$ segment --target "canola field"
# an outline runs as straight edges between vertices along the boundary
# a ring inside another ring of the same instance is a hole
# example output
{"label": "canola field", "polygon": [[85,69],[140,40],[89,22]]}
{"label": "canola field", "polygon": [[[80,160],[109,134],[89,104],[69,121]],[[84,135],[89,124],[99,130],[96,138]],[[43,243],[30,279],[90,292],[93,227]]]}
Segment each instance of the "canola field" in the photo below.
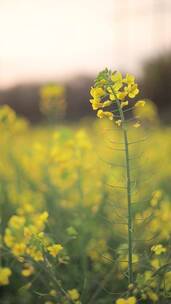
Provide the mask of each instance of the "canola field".
{"label": "canola field", "polygon": [[[128,213],[125,180],[125,164],[122,129],[118,121],[114,126],[110,115],[105,119],[84,120],[77,125],[44,126],[34,127],[24,120],[18,117],[8,106],[0,107],[0,203],[1,213],[0,274],[0,303],[5,304],[67,304],[71,303],[80,304],[100,304],[171,303],[171,265],[170,261],[171,249],[171,164],[170,160],[171,150],[171,129],[160,124],[154,105],[147,100],[147,108],[142,115],[145,125],[133,127],[128,123],[127,129],[130,145],[130,157],[129,161],[131,198],[131,215],[132,221],[131,238],[132,278],[130,274],[130,250],[128,223],[129,217]],[[97,116],[103,116],[101,111]]]}

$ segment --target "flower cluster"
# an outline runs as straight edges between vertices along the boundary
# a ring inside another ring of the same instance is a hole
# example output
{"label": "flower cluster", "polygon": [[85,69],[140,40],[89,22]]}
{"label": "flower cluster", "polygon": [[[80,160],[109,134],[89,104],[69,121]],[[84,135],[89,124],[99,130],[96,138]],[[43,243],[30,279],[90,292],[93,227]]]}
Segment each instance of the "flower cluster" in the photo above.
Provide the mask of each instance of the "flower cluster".
{"label": "flower cluster", "polygon": [[[91,88],[90,93],[93,98],[89,100],[92,105],[93,110],[97,110],[97,117],[102,118],[108,118],[110,121],[117,117],[116,121],[119,126],[121,124],[121,120],[117,118],[119,114],[119,110],[118,108],[122,109],[129,105],[129,99],[133,99],[139,92],[138,86],[135,82],[135,77],[132,75],[127,73],[124,78],[121,73],[116,71],[112,72],[106,69],[100,73],[97,77],[95,81],[95,85]],[[138,101],[135,106],[144,106],[145,101]],[[103,111],[104,108],[108,110]]]}
{"label": "flower cluster", "polygon": [[5,105],[0,107],[0,137],[5,135],[7,138],[7,134],[11,134],[16,133],[19,131],[24,131],[27,129],[28,125],[27,121],[21,118],[17,118],[16,114],[9,106]]}
{"label": "flower cluster", "polygon": [[[63,248],[61,244],[51,244],[51,240],[48,238],[44,232],[45,226],[48,218],[48,214],[46,211],[42,213],[29,214],[29,216],[23,215],[13,215],[10,219],[7,227],[5,231],[4,241],[6,245],[10,248],[13,255],[19,259],[22,258],[24,259],[26,256],[30,256],[33,260],[37,262],[44,261],[44,256],[47,251],[52,257],[56,257]],[[23,272],[26,277],[29,272],[34,270],[27,267]]]}

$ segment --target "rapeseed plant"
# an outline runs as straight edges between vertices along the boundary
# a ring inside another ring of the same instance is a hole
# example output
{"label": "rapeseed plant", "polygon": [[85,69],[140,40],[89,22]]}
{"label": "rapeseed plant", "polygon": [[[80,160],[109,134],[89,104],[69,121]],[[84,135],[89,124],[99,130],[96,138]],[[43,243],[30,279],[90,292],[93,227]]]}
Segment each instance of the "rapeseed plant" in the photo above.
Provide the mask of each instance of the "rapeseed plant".
{"label": "rapeseed plant", "polygon": [[[131,157],[130,154],[130,145],[141,142],[141,140],[131,141],[128,136],[130,124],[130,121],[134,122],[133,125],[136,129],[141,126],[140,117],[145,119],[146,117],[153,121],[156,115],[156,113],[152,111],[152,103],[148,102],[147,105],[147,110],[145,106],[146,103],[143,99],[133,103],[130,99],[135,98],[139,91],[138,86],[135,82],[135,78],[133,75],[127,74],[124,78],[121,73],[116,71],[113,72],[107,69],[106,69],[100,73],[95,80],[94,86],[91,89],[90,94],[94,98],[90,100],[93,110],[97,110],[97,117],[101,119],[106,118],[112,121],[119,127],[122,129],[123,138],[123,142],[119,142],[120,148],[115,150],[123,151],[125,158],[124,162],[125,174],[125,179],[126,181],[124,186],[119,188],[126,190],[127,200],[127,214],[125,217],[125,223],[122,224],[127,226],[127,249],[126,247],[127,254],[124,262],[128,268],[126,275],[128,282],[128,287],[129,285],[127,296],[132,295],[132,296],[125,299],[120,297],[115,303],[137,303],[137,301],[149,299],[153,302],[157,302],[159,299],[159,295],[154,290],[158,285],[154,278],[154,283],[153,285],[152,273],[147,271],[143,274],[149,273],[152,281],[152,287],[147,286],[140,291],[138,287],[138,283],[140,276],[134,277],[137,270],[133,265],[139,263],[139,257],[133,253],[135,245],[134,237],[135,229],[134,213],[132,195]],[[160,244],[151,246],[151,251],[158,255],[164,253],[168,250]],[[127,114],[130,110],[134,115],[131,119],[127,119]],[[145,110],[139,111],[140,107],[145,108]],[[142,282],[145,283],[145,282],[142,276],[141,277]],[[156,219],[154,219],[153,226],[155,225]],[[121,255],[121,259],[124,259],[124,255]],[[147,214],[147,219],[149,212],[145,211]],[[117,141],[114,142],[117,146]],[[120,268],[125,269],[125,266]],[[105,108],[107,111],[102,110]],[[153,205],[155,200],[153,199]],[[136,298],[134,295],[135,291]]]}

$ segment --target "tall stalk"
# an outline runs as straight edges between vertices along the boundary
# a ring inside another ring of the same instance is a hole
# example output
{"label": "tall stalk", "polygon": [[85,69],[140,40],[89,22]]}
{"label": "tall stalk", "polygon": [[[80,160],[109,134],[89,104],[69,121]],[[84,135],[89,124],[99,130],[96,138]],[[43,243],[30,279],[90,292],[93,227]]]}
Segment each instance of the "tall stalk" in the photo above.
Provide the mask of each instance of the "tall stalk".
{"label": "tall stalk", "polygon": [[127,223],[128,231],[128,280],[129,284],[133,283],[133,276],[132,257],[132,234],[133,230],[132,219],[131,192],[131,180],[130,169],[129,150],[128,135],[126,126],[124,114],[119,101],[117,99],[116,101],[121,120],[121,126],[123,131],[124,145],[125,158],[126,172],[126,184],[127,198],[128,218],[128,225]]}

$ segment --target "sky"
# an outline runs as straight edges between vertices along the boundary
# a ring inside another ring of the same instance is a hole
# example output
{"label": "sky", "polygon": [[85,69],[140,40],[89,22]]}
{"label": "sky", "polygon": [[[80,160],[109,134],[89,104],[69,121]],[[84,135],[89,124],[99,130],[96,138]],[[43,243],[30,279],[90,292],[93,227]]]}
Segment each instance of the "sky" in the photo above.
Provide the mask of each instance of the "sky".
{"label": "sky", "polygon": [[0,0],[0,87],[8,87],[23,82],[42,81],[46,81],[54,79],[64,79],[80,75],[92,75],[107,66],[111,68],[127,70],[129,72],[140,73],[144,58],[155,55],[171,47],[171,4],[170,0],[95,0]]}

